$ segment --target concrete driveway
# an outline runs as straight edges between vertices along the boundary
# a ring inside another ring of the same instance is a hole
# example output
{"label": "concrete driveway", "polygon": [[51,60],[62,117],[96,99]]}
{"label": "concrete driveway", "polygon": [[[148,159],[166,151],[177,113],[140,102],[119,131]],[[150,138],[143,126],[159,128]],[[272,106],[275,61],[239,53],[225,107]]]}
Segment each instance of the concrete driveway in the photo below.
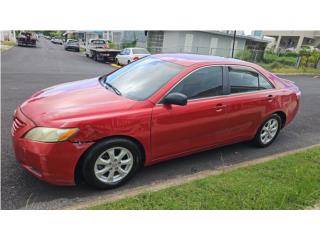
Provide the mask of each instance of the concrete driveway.
{"label": "concrete driveway", "polygon": [[1,189],[2,209],[17,209],[21,208],[34,209],[59,209],[75,203],[80,203],[96,196],[107,196],[113,193],[120,193],[128,189],[151,184],[163,180],[172,179],[210,169],[214,169],[222,165],[228,165],[315,144],[320,142],[320,78],[315,78],[311,76],[287,76],[283,77],[295,81],[302,91],[301,109],[293,123],[281,132],[278,138],[270,147],[263,149],[258,149],[247,143],[242,143],[200,153],[166,162],[143,169],[127,184],[115,190],[99,191],[84,185],[73,187],[63,187],[53,186],[40,181],[24,170],[16,163],[11,144],[10,133],[12,114],[15,108],[36,91],[60,83],[93,77],[113,70],[109,65],[95,62],[78,53],[64,51],[62,45],[55,45],[46,39],[41,39],[38,48],[29,48],[15,47],[5,52],[2,56],[2,65],[1,69],[2,87],[1,146]]}

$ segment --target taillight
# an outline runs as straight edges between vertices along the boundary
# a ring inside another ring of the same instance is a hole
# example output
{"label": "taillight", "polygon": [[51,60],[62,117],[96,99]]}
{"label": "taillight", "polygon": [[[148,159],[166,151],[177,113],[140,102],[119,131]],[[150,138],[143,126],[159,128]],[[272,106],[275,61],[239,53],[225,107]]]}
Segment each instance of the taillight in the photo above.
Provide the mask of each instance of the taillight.
{"label": "taillight", "polygon": [[139,60],[139,57],[135,56],[133,59],[133,61]]}

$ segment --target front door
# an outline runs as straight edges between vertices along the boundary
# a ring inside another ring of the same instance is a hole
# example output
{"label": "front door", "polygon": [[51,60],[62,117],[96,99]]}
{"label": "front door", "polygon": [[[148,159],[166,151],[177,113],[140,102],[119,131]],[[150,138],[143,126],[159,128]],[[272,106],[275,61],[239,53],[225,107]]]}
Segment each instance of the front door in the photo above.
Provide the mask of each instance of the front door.
{"label": "front door", "polygon": [[217,144],[224,139],[226,119],[226,115],[223,92],[223,72],[222,67],[214,66],[209,66],[194,71],[186,77],[168,93],[178,92],[184,94],[188,97],[188,103],[184,106],[170,105],[162,104],[161,102],[154,107],[152,115],[151,143],[152,145],[152,156],[154,160],[182,154],[191,151],[203,148]]}

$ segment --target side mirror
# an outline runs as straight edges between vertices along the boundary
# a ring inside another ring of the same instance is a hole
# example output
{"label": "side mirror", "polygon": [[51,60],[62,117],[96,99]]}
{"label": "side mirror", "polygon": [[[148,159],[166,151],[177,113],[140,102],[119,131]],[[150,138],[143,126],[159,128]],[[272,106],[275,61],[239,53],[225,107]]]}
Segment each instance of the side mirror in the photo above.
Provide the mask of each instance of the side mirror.
{"label": "side mirror", "polygon": [[179,93],[171,93],[167,95],[164,99],[163,103],[166,104],[178,105],[183,106],[187,104],[187,96],[183,94]]}

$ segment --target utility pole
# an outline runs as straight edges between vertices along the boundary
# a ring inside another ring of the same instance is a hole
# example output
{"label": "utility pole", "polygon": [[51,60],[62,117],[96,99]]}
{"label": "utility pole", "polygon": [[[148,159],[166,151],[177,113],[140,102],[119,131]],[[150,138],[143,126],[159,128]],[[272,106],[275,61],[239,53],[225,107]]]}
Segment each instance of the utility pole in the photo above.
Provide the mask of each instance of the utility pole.
{"label": "utility pole", "polygon": [[234,30],[233,40],[232,53],[232,59],[234,56],[234,51],[236,36],[236,30]]}

